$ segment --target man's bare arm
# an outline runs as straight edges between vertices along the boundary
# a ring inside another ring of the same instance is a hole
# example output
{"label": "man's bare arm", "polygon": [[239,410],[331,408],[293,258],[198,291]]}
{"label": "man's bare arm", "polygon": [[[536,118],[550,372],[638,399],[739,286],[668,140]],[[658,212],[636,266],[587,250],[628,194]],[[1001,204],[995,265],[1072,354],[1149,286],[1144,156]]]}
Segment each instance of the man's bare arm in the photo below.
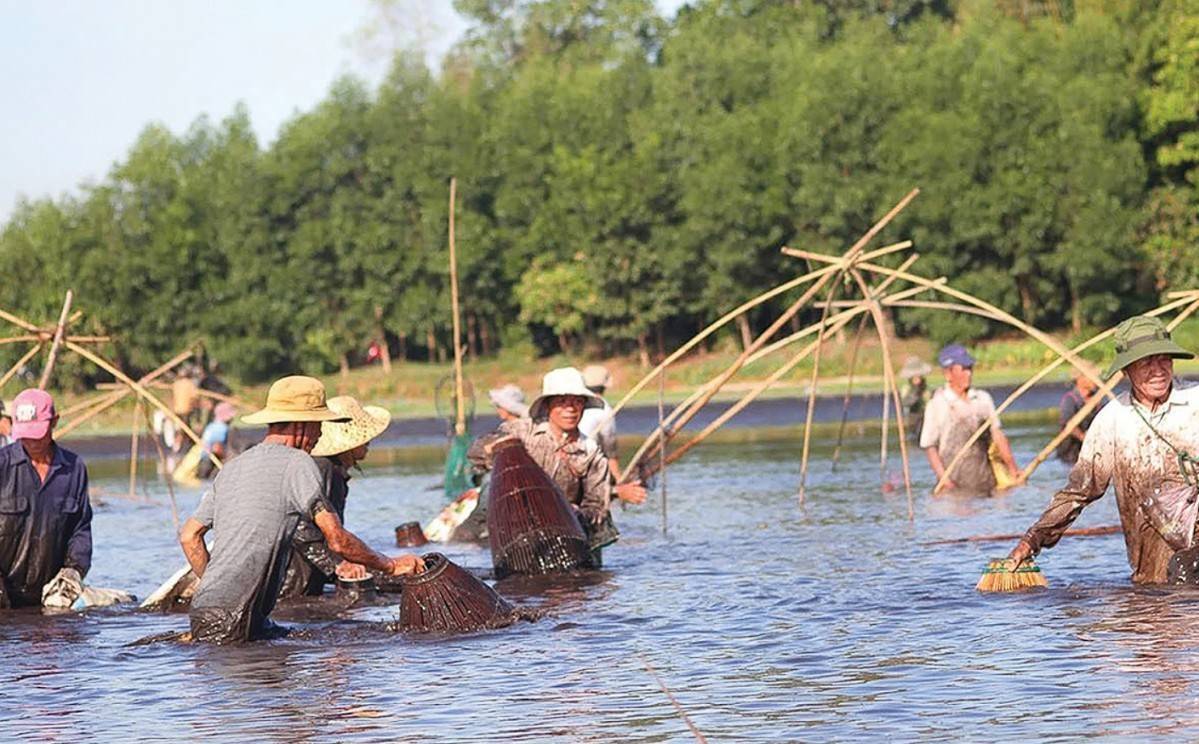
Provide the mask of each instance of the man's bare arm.
{"label": "man's bare arm", "polygon": [[209,529],[195,518],[189,518],[184,524],[180,532],[179,541],[190,566],[197,577],[202,577],[208,564],[210,555],[204,540],[204,536]]}
{"label": "man's bare arm", "polygon": [[347,561],[395,575],[422,571],[424,567],[423,561],[417,556],[407,555],[391,558],[374,550],[354,534],[345,529],[337,515],[329,510],[321,510],[315,517],[315,523],[323,534],[330,549]]}

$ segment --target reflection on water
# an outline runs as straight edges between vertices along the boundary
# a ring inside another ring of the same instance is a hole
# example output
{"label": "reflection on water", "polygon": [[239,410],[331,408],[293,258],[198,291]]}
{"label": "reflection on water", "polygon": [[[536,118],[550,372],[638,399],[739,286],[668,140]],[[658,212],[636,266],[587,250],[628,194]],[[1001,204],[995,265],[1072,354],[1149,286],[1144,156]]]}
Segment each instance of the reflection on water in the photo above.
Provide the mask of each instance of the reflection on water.
{"label": "reflection on water", "polygon": [[[1120,536],[1067,539],[1040,560],[1052,586],[1043,592],[980,596],[972,588],[988,556],[1005,554],[1008,544],[925,546],[928,541],[974,534],[1023,531],[1043,506],[1065,469],[1049,462],[1030,486],[997,500],[930,501],[931,477],[923,461],[913,462],[919,490],[915,523],[908,522],[904,491],[880,492],[876,441],[860,441],[844,453],[836,474],[829,467],[830,448],[815,451],[805,508],[797,506],[798,443],[758,442],[702,448],[670,470],[669,535],[661,535],[658,502],[616,513],[624,538],[605,554],[605,572],[559,579],[508,579],[496,588],[509,599],[545,610],[541,620],[457,638],[412,638],[383,631],[396,609],[387,605],[328,613],[297,611],[288,616],[294,633],[277,641],[230,648],[125,645],[143,636],[185,629],[186,617],[112,609],[59,618],[17,612],[0,623],[1,682],[8,693],[0,697],[6,739],[83,737],[127,740],[133,732],[166,738],[368,740],[686,741],[692,734],[645,665],[649,662],[696,727],[712,740],[826,740],[873,737],[1003,740],[1103,734],[1115,738],[1184,737],[1199,723],[1199,591],[1132,588]],[[181,564],[164,491],[152,485],[149,504],[111,499],[96,512],[94,582],[145,594]],[[389,545],[395,524],[433,516],[440,504],[438,460],[407,457],[370,470],[352,481],[347,522],[375,545]],[[483,546],[449,546],[447,556],[474,571],[487,572],[490,557]],[[1016,431],[1012,437],[1022,463],[1045,441],[1045,431]],[[1110,497],[1090,508],[1079,526],[1116,522]],[[116,474],[99,485],[120,493],[124,480]],[[198,491],[179,494],[185,511],[195,506]]]}

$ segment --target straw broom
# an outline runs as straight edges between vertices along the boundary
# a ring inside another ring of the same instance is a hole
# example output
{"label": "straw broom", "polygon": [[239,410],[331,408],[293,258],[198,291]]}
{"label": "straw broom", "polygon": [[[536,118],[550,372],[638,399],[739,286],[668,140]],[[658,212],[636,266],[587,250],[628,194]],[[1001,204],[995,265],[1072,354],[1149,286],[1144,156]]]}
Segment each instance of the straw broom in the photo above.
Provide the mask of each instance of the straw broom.
{"label": "straw broom", "polygon": [[1040,569],[1031,558],[1014,567],[1011,559],[991,559],[976,586],[976,590],[983,592],[1009,592],[1038,587],[1047,587],[1048,583]]}

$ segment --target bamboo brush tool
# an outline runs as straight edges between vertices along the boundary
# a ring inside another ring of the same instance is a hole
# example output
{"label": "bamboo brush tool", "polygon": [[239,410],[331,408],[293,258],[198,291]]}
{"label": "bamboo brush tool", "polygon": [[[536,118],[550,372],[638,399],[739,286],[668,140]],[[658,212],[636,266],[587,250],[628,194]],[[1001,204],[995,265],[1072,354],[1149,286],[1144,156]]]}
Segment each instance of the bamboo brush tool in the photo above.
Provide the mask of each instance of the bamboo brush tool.
{"label": "bamboo brush tool", "polygon": [[975,588],[980,592],[1010,592],[1035,587],[1047,587],[1048,583],[1040,569],[1032,559],[1028,559],[1013,569],[1011,560],[1005,558],[990,560]]}

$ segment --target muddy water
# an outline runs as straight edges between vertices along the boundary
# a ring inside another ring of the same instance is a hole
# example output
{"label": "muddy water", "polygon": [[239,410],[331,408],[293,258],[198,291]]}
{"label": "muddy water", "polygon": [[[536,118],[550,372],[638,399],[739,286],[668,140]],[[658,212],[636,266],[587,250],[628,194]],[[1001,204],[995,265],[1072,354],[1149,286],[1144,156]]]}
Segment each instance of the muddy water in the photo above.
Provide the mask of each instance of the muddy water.
{"label": "muddy water", "polygon": [[[68,617],[8,616],[0,627],[0,716],[4,738],[128,740],[133,735],[223,740],[395,740],[687,741],[688,725],[646,667],[651,666],[693,724],[713,741],[788,740],[822,741],[887,736],[899,739],[1005,740],[1099,735],[1117,739],[1190,738],[1199,719],[1199,593],[1132,589],[1120,536],[1067,540],[1041,560],[1052,588],[1032,594],[980,597],[972,588],[988,556],[1003,554],[1008,545],[923,547],[923,541],[1025,528],[1065,472],[1049,462],[1029,487],[997,500],[944,502],[917,495],[916,521],[909,524],[903,491],[883,494],[878,483],[877,442],[862,440],[849,450],[836,474],[830,471],[828,448],[817,448],[806,508],[796,506],[798,442],[763,442],[703,447],[669,471],[669,531],[663,537],[658,495],[645,506],[616,514],[625,538],[606,554],[606,572],[572,581],[500,584],[504,595],[547,609],[541,621],[454,639],[411,639],[380,632],[377,624],[395,615],[388,607],[351,611],[338,618],[294,622],[292,637],[243,647],[200,648],[165,645],[125,648],[135,638],[184,628],[186,618],[101,610]],[[96,513],[94,582],[145,594],[181,564],[163,492],[150,489],[151,505],[111,500]],[[387,545],[397,522],[432,516],[439,506],[436,460],[372,468],[352,483],[347,522],[376,545]],[[1013,439],[1022,463],[1044,442],[1046,431],[1016,430]],[[490,560],[483,549],[455,546],[446,552],[465,566],[486,569]],[[1085,513],[1080,525],[1112,523],[1116,513],[1110,496]],[[932,484],[926,468],[917,464],[917,486],[922,495]],[[98,483],[113,493],[124,489],[122,477]],[[190,491],[179,497],[189,509],[200,495]]]}

